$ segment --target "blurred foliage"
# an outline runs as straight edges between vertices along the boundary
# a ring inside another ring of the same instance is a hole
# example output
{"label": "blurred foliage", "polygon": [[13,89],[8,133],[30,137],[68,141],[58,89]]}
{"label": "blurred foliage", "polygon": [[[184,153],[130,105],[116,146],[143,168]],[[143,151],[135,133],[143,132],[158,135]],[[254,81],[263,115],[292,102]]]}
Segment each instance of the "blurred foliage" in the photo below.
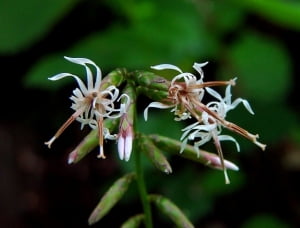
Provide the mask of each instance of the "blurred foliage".
{"label": "blurred foliage", "polygon": [[30,47],[34,43],[45,37],[50,31],[53,25],[59,22],[76,4],[79,0],[42,0],[44,1],[36,0],[29,0],[25,1],[19,0],[0,0],[0,31],[6,31],[1,33],[0,40],[0,52],[10,54],[15,53]]}
{"label": "blurred foliage", "polygon": [[272,228],[287,228],[291,227],[284,222],[272,215],[268,214],[258,214],[251,218],[244,224],[243,224],[242,228],[261,228],[265,227]]}
{"label": "blurred foliage", "polygon": [[[42,55],[31,67],[23,78],[26,88],[40,88],[50,92],[57,91],[72,82],[72,80],[62,80],[54,85],[46,78],[61,72],[69,72],[75,74],[81,74],[80,68],[66,62],[62,57],[65,56],[90,58],[98,64],[105,74],[117,67],[125,67],[131,70],[140,69],[149,71],[151,65],[163,63],[174,64],[185,70],[191,70],[194,62],[211,62],[204,69],[206,79],[227,79],[237,77],[237,84],[233,89],[233,96],[247,98],[255,113],[254,117],[241,107],[229,114],[229,119],[252,132],[259,132],[262,141],[268,144],[267,150],[275,146],[288,137],[297,142],[300,138],[299,115],[287,103],[294,80],[293,61],[285,43],[277,37],[247,25],[247,17],[253,15],[271,26],[286,29],[282,31],[300,31],[300,3],[296,1],[270,0],[266,1],[254,0],[205,1],[201,0],[143,0],[113,1],[93,1],[109,9],[113,19],[109,27],[90,34],[80,34],[80,27],[85,25],[73,25],[81,38],[66,49]],[[0,0],[0,54],[9,56],[28,50],[35,44],[49,35],[55,25],[61,23],[78,4],[90,1],[68,0],[26,0]],[[163,182],[163,193],[183,208],[192,222],[204,217],[211,211],[218,196],[229,194],[243,187],[246,181],[243,169],[238,173],[230,173],[232,180],[231,186],[225,186],[221,172],[213,170],[202,172],[200,177],[195,178],[199,173],[195,166],[189,167],[185,166],[174,170],[174,174],[166,176],[162,174],[152,178],[153,166],[144,160],[149,188],[154,189]],[[176,138],[180,137],[182,125],[171,124],[171,115],[150,110],[151,114],[147,124],[143,120],[142,113],[139,117],[138,126],[142,133],[156,133]],[[243,227],[286,227],[284,222],[277,220],[275,215],[264,215],[251,218]],[[243,139],[240,140],[242,153],[253,150],[255,146]],[[126,172],[132,170],[132,164],[118,161],[122,171]],[[100,20],[93,23],[101,23]]]}

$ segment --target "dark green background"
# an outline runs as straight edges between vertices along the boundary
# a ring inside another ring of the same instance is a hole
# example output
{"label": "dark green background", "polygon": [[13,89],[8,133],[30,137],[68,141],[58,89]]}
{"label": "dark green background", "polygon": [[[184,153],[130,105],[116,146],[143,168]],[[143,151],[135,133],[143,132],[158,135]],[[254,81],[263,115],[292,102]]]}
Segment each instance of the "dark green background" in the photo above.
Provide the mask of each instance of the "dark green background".
{"label": "dark green background", "polygon": [[[244,138],[236,136],[241,146],[241,153],[236,153],[233,143],[223,143],[224,154],[226,158],[235,162],[240,168],[240,172],[229,172],[232,184],[225,186],[222,172],[216,171],[177,156],[168,156],[174,172],[171,176],[163,174],[145,160],[147,183],[150,192],[164,195],[174,201],[185,213],[197,227],[297,227],[300,223],[299,173],[300,169],[299,80],[300,3],[296,1],[223,0],[140,0],[116,1],[78,0],[0,0],[0,54],[1,76],[0,163],[0,227],[87,227],[87,218],[104,192],[114,180],[133,168],[133,161],[126,163],[118,160],[115,143],[106,143],[107,160],[96,159],[97,149],[78,164],[67,166],[67,155],[81,140],[89,129],[79,130],[79,123],[74,123],[54,144],[51,151],[43,144],[71,114],[69,97],[76,83],[69,79],[52,82],[46,79],[56,73],[65,72],[84,74],[81,68],[64,60],[63,56],[90,58],[97,63],[105,74],[118,67],[149,70],[151,65],[163,63],[175,64],[186,71],[192,71],[192,63],[210,61],[204,69],[205,81],[222,80],[238,77],[237,84],[233,89],[233,98],[242,97],[249,100],[256,115],[252,116],[242,107],[229,113],[228,119],[255,133],[259,133],[261,141],[268,145],[266,151],[261,151]],[[171,113],[150,109],[149,120],[146,124],[142,118],[142,111],[150,101],[142,97],[139,101],[139,129],[146,133],[158,133],[176,138],[180,136],[181,125],[173,122]],[[142,210],[136,190],[133,184],[129,192],[115,208],[94,227],[119,227],[124,220]],[[161,226],[172,227],[172,223],[154,211],[155,227]],[[214,148],[211,142],[203,148],[214,152]]]}

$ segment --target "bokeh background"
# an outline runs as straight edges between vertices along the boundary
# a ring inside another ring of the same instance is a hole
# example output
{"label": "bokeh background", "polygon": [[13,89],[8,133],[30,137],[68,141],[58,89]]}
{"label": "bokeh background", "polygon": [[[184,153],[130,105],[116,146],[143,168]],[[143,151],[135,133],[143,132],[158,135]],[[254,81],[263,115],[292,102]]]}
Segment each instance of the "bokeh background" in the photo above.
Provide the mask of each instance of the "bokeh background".
{"label": "bokeh background", "polygon": [[[210,169],[200,164],[175,156],[168,156],[174,172],[170,176],[160,172],[148,160],[144,161],[146,179],[149,192],[163,194],[177,204],[197,227],[240,227],[244,228],[261,227],[300,227],[300,217],[299,174],[300,168],[299,79],[300,67],[300,2],[296,0],[243,0],[127,0],[42,0],[0,0],[0,55],[1,77],[0,162],[0,227],[88,227],[87,219],[102,195],[116,179],[133,168],[133,160],[126,163],[118,160],[114,142],[106,145],[108,158],[104,160],[96,159],[97,148],[76,165],[67,165],[67,156],[90,129],[80,130],[79,123],[74,123],[54,144],[50,151],[44,144],[71,114],[69,97],[76,84],[71,78],[53,83],[46,78],[64,71],[83,75],[82,68],[66,61],[63,56],[90,58],[100,66],[104,74],[119,67],[124,67],[130,70],[150,70],[151,65],[163,63],[175,64],[186,71],[192,71],[193,62],[210,62],[204,69],[206,80],[226,80],[238,76],[237,85],[233,89],[233,96],[247,98],[256,114],[252,116],[242,107],[232,111],[227,118],[252,132],[260,134],[260,140],[268,145],[266,151],[262,151],[240,136],[236,136],[241,146],[241,153],[236,152],[233,143],[223,143],[225,157],[240,166],[240,172],[229,172],[231,184],[225,186],[222,172]],[[93,227],[118,227],[129,217],[142,211],[136,187],[132,185],[129,191],[110,213]],[[140,131],[147,133],[158,133],[179,139],[181,126],[173,122],[171,114],[165,111],[150,110],[151,114],[146,126],[141,115],[138,122]],[[170,221],[154,210],[155,227],[174,227]],[[140,115],[150,100],[141,98],[138,102]],[[214,151],[212,143],[203,149]]]}

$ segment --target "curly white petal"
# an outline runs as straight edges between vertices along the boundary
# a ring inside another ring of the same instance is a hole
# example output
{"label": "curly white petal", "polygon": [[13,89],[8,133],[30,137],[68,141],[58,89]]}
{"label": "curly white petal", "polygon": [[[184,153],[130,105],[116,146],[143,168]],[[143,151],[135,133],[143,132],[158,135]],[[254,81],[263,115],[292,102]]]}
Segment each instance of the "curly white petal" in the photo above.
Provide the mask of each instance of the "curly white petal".
{"label": "curly white petal", "polygon": [[[89,89],[90,91],[93,87],[94,88],[98,89],[100,86],[102,78],[101,70],[100,69],[94,62],[89,59],[85,58],[73,58],[65,56],[64,58],[69,61],[77,64],[82,65],[86,68],[87,78],[88,91]],[[96,69],[96,78],[95,85],[93,85],[93,78],[92,73],[90,69],[86,64],[90,64],[93,65]]]}
{"label": "curly white petal", "polygon": [[216,98],[220,101],[223,101],[223,99],[221,95],[215,90],[208,87],[205,87],[205,90],[211,95]]}
{"label": "curly white petal", "polygon": [[63,79],[61,78],[70,77],[76,78],[75,79],[77,82],[79,86],[79,87],[85,96],[88,92],[88,91],[86,87],[82,81],[78,76],[68,73],[62,73],[55,75],[49,78],[48,79],[53,81]]}
{"label": "curly white petal", "polygon": [[145,108],[144,113],[144,118],[146,122],[148,118],[148,110],[150,107],[154,108],[165,109],[173,107],[173,105],[167,105],[160,102],[152,102]]}
{"label": "curly white petal", "polygon": [[254,112],[251,107],[248,101],[244,99],[240,98],[236,99],[231,105],[232,108],[231,109],[235,108],[238,104],[242,102],[245,108],[253,115],[254,115]]}
{"label": "curly white petal", "polygon": [[151,66],[152,69],[159,70],[167,70],[167,69],[171,70],[175,70],[181,73],[183,73],[181,69],[174,65],[170,64],[158,64],[160,65]]}
{"label": "curly white petal", "polygon": [[237,151],[240,152],[240,148],[239,144],[232,136],[226,135],[219,135],[218,137],[219,141],[231,141],[235,143]]}
{"label": "curly white petal", "polygon": [[200,79],[202,80],[204,76],[204,74],[202,68],[203,67],[208,64],[208,60],[207,62],[201,63],[194,63],[193,67],[200,75]]}
{"label": "curly white petal", "polygon": [[174,85],[174,82],[180,80],[180,79],[184,79],[185,82],[188,86],[191,82],[192,83],[196,82],[196,76],[195,76],[190,73],[182,73],[174,77],[171,81],[171,85]]}

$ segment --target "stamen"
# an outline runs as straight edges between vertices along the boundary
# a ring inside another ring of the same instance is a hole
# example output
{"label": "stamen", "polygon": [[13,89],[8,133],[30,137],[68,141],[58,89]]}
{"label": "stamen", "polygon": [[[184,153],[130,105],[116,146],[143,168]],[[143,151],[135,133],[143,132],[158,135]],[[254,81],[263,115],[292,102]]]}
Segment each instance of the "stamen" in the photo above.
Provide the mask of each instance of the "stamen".
{"label": "stamen", "polygon": [[99,153],[97,157],[100,158],[106,159],[104,158],[106,158],[104,154],[103,143],[104,145],[103,140],[103,118],[104,117],[100,116],[98,122],[98,127],[99,143]]}
{"label": "stamen", "polygon": [[51,144],[55,141],[56,137],[54,136],[47,142],[45,142],[45,146],[46,145],[49,147],[47,148],[51,148]]}
{"label": "stamen", "polygon": [[264,151],[266,147],[266,144],[263,144],[255,140],[254,143],[255,144],[258,146]]}
{"label": "stamen", "polygon": [[188,88],[195,89],[197,88],[198,89],[206,87],[219,86],[230,85],[234,86],[236,84],[234,79],[232,79],[228,81],[216,81],[204,82],[200,84],[193,84],[188,86]]}
{"label": "stamen", "polygon": [[220,161],[221,161],[221,165],[224,173],[225,181],[226,184],[230,184],[230,181],[228,176],[226,167],[224,161],[224,159],[221,146],[220,142],[216,134],[214,133],[216,132],[212,132],[213,137],[215,145],[216,146]]}
{"label": "stamen", "polygon": [[[250,133],[246,130],[239,126],[231,122],[227,121],[222,118],[215,112],[210,110],[207,106],[202,103],[195,100],[194,102],[197,104],[196,109],[200,111],[208,113],[211,116],[217,120],[225,127],[228,129],[241,135],[253,142],[253,143],[257,145],[263,150],[265,150],[266,145],[261,143],[257,141],[258,136],[257,134],[255,135]],[[192,114],[194,114],[193,112]],[[195,118],[197,118],[196,116]]]}
{"label": "stamen", "polygon": [[78,110],[70,117],[69,118],[58,130],[52,138],[47,142],[45,142],[45,145],[48,145],[48,148],[51,148],[51,144],[59,137],[70,124],[83,112],[85,107],[82,108]]}

